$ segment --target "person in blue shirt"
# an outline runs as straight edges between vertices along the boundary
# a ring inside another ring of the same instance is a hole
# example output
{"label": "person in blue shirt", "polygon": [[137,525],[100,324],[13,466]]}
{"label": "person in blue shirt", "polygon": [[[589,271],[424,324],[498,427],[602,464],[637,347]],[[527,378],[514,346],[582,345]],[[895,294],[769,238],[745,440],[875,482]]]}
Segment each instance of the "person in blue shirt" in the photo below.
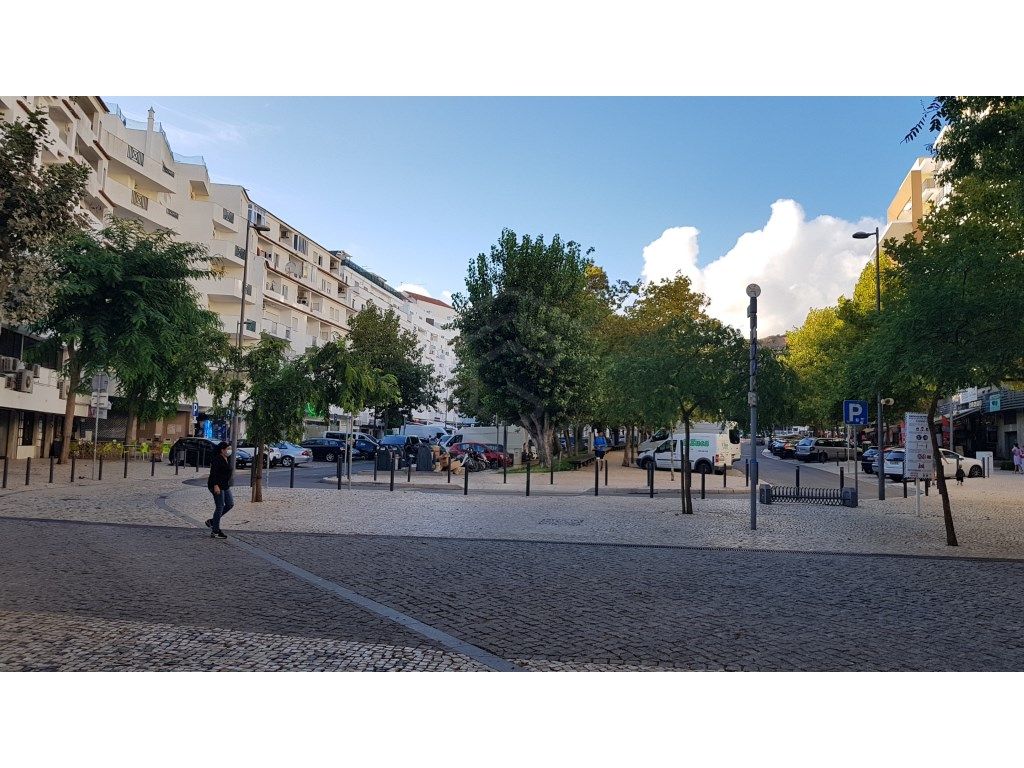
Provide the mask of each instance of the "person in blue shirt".
{"label": "person in blue shirt", "polygon": [[598,459],[603,459],[607,448],[607,440],[605,437],[603,432],[599,432],[594,439],[594,448],[595,454]]}

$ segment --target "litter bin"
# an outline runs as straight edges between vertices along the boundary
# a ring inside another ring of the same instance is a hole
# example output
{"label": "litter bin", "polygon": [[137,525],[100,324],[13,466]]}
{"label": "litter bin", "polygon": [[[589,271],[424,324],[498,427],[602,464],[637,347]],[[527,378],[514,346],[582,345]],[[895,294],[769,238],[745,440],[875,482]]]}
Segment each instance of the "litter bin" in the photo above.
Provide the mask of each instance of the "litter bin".
{"label": "litter bin", "polygon": [[758,490],[759,502],[762,504],[772,504],[773,500],[772,493],[772,486],[768,484],[760,484]]}
{"label": "litter bin", "polygon": [[846,507],[858,507],[858,498],[857,489],[854,487],[844,487],[841,491],[842,505]]}
{"label": "litter bin", "polygon": [[392,452],[385,449],[379,450],[375,453],[376,468],[379,471],[389,471],[392,465]]}
{"label": "litter bin", "polygon": [[416,459],[416,467],[418,472],[433,472],[433,447],[428,444],[422,444],[417,448]]}
{"label": "litter bin", "polygon": [[62,439],[54,439],[51,444],[50,449],[50,455],[56,457],[59,464],[60,462],[60,457],[62,449],[63,443]]}

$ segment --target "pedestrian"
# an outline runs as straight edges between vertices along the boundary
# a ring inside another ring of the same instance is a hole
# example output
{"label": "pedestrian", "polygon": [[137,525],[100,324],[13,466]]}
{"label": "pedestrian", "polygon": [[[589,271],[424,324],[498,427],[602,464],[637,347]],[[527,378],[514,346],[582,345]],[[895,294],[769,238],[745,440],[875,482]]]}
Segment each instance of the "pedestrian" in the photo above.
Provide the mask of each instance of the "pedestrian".
{"label": "pedestrian", "polygon": [[962,467],[958,461],[957,468],[955,474],[956,483],[958,486],[962,486],[965,475],[964,471]]}
{"label": "pedestrian", "polygon": [[230,488],[232,481],[232,474],[228,460],[230,445],[222,441],[217,446],[217,452],[211,460],[208,482],[208,488],[213,495],[215,506],[213,518],[206,520],[206,526],[211,528],[211,538],[226,539],[226,535],[222,532],[220,526],[221,518],[233,508],[233,498]]}
{"label": "pedestrian", "polygon": [[1014,444],[1012,451],[1011,450],[1014,467],[1014,473],[1019,473],[1022,471],[1021,456],[1021,450],[1016,442]]}
{"label": "pedestrian", "polygon": [[607,448],[607,440],[604,435],[603,431],[597,433],[597,435],[594,440],[594,448],[596,457],[598,460],[603,459]]}

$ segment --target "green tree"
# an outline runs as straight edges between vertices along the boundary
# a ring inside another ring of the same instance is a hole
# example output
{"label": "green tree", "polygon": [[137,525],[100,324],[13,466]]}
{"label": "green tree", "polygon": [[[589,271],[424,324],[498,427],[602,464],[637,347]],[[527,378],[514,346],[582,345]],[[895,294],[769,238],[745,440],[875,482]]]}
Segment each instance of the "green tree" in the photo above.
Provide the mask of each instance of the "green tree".
{"label": "green tree", "polygon": [[53,142],[47,138],[47,121],[42,110],[29,113],[26,122],[0,123],[0,323],[30,324],[39,320],[46,312],[53,295],[55,270],[48,246],[56,239],[81,226],[76,210],[90,172],[87,166],[73,162],[43,166],[38,162],[42,147]]}
{"label": "green tree", "polygon": [[456,323],[462,342],[458,348],[464,373],[475,375],[485,395],[483,399],[500,421],[521,424],[536,441],[541,462],[549,462],[557,427],[566,424],[593,381],[596,355],[592,328],[587,323],[587,314],[582,301],[587,285],[587,268],[590,264],[575,241],[564,243],[556,234],[548,244],[543,237],[519,236],[506,228],[488,254],[481,253],[469,263],[465,293],[456,295],[453,302],[460,315]]}
{"label": "green tree", "polygon": [[[45,337],[37,349],[39,356],[51,359],[62,350],[67,354],[64,369],[72,393],[81,393],[93,373],[108,370],[124,382],[123,394],[135,399],[129,407],[155,413],[195,391],[196,382],[205,381],[210,365],[224,349],[215,337],[217,316],[198,306],[198,296],[189,281],[210,274],[204,246],[175,241],[168,232],[146,233],[139,222],[115,219],[99,233],[79,231],[56,242],[50,253],[56,266],[55,295],[46,315],[34,324],[33,329]],[[68,396],[63,434],[72,435],[75,398]],[[64,439],[61,459],[67,459],[70,440]],[[180,370],[185,365],[198,368]]]}
{"label": "green tree", "polygon": [[397,401],[386,397],[368,400],[368,405],[374,409],[376,417],[383,420],[385,429],[400,426],[404,419],[411,419],[413,410],[437,403],[441,380],[435,375],[433,365],[421,362],[422,350],[412,332],[401,330],[399,316],[391,309],[382,312],[372,301],[352,319],[348,340],[354,356],[370,370],[378,370],[391,374],[396,380],[400,395]]}

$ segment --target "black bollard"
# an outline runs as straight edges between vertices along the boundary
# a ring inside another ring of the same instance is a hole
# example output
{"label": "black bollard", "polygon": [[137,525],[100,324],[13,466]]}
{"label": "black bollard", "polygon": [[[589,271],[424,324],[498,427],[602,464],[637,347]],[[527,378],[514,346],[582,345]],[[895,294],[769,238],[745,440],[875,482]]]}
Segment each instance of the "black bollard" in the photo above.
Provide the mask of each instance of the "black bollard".
{"label": "black bollard", "polygon": [[411,471],[412,463],[407,457],[407,482],[411,482]]}
{"label": "black bollard", "polygon": [[798,464],[795,468],[795,484],[797,488],[800,488],[800,468]]}
{"label": "black bollard", "polygon": [[702,464],[701,471],[701,495],[700,497],[703,501],[706,497],[706,491],[705,487],[706,477],[706,469]]}
{"label": "black bollard", "polygon": [[745,459],[745,487],[749,487],[749,459]]}
{"label": "black bollard", "polygon": [[4,465],[3,470],[2,483],[1,487],[5,489],[7,488],[8,476],[8,457],[4,456]]}
{"label": "black bollard", "polygon": [[175,475],[177,476],[179,472],[180,462],[180,454],[176,454],[173,460],[175,471]]}
{"label": "black bollard", "polygon": [[903,486],[903,498],[907,498],[908,496],[907,482],[905,476],[902,482]]}
{"label": "black bollard", "polygon": [[529,460],[527,460],[526,467],[526,496],[530,496],[530,487],[531,469],[531,465]]}
{"label": "black bollard", "polygon": [[31,456],[27,460],[26,469],[25,484],[27,487],[30,483],[31,463]]}
{"label": "black bollard", "polygon": [[[200,465],[203,461],[204,456],[204,452],[201,447],[200,450],[197,454],[196,463],[196,473],[198,474]],[[253,465],[253,478],[255,475],[255,458],[256,452],[254,448],[253,454],[254,458]]]}
{"label": "black bollard", "polygon": [[723,488],[727,488],[727,480],[728,468],[727,466],[723,468]]}
{"label": "black bollard", "polygon": [[[76,456],[72,454],[71,461],[71,483],[74,483],[75,479],[76,469]],[[4,485],[6,488],[6,459],[5,462],[5,481]]]}
{"label": "black bollard", "polygon": [[507,484],[507,460],[503,455],[502,459],[503,473],[503,484]]}
{"label": "black bollard", "polygon": [[294,460],[290,466],[290,470],[289,487],[294,489],[295,465]]}
{"label": "black bollard", "polygon": [[398,461],[397,456],[392,455],[391,459],[390,476],[390,491],[394,491],[394,476]]}
{"label": "black bollard", "polygon": [[447,464],[447,483],[450,484],[451,482],[452,462],[452,458],[450,454]]}
{"label": "black bollard", "polygon": [[337,475],[337,489],[340,490],[342,486],[342,452],[339,450],[336,461]]}
{"label": "black bollard", "polygon": [[649,498],[654,498],[654,474],[655,470],[654,466],[653,461],[648,463],[648,476]]}
{"label": "black bollard", "polygon": [[606,488],[608,485],[608,459],[603,459],[605,472],[604,473],[605,484]]}
{"label": "black bollard", "polygon": [[[155,476],[156,457],[155,454],[151,456],[151,477]],[[127,461],[125,467],[125,472],[127,473]],[[126,473],[125,477],[127,477]]]}
{"label": "black bollard", "polygon": [[552,456],[550,459],[550,470],[549,475],[550,473],[549,485],[554,485],[554,459]]}
{"label": "black bollard", "polygon": [[127,479],[128,471],[128,452],[126,448],[124,455],[124,459],[123,478]]}
{"label": "black bollard", "polygon": [[925,481],[925,496],[929,495],[930,482],[931,482],[930,478],[926,478]]}
{"label": "black bollard", "polygon": [[599,479],[600,467],[599,460],[595,459],[594,465],[595,467],[594,490],[594,495],[597,496],[599,495]]}
{"label": "black bollard", "polygon": [[839,479],[839,486],[841,490],[844,486],[844,468],[840,466]]}
{"label": "black bollard", "polygon": [[102,453],[99,457],[98,466],[98,480],[101,481],[103,474],[103,458]]}
{"label": "black bollard", "polygon": [[54,457],[51,452],[50,458],[49,479],[49,483],[52,484],[54,480]]}
{"label": "black bollard", "polygon": [[470,473],[467,467],[463,467],[464,481],[464,495],[468,495],[469,479],[469,475]]}
{"label": "black bollard", "polygon": [[373,460],[374,464],[373,471],[373,482],[376,483],[378,478],[378,457],[376,453],[374,453]]}

